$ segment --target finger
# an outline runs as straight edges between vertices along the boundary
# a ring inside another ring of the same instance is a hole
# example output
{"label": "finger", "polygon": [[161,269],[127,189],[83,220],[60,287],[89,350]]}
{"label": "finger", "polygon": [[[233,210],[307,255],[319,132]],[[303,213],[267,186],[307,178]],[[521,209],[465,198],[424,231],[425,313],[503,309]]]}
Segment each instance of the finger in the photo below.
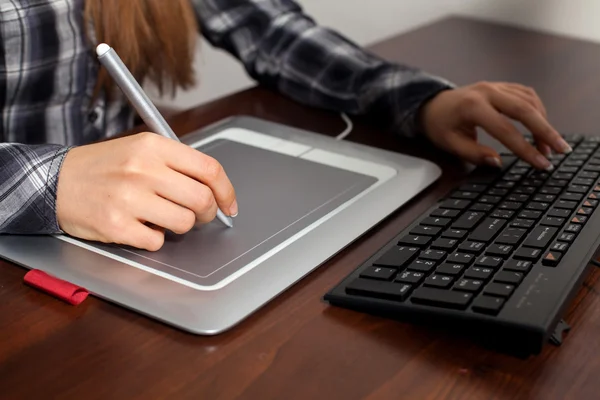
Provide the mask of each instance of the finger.
{"label": "finger", "polygon": [[167,168],[152,175],[157,179],[151,185],[154,189],[156,194],[166,199],[194,212],[198,223],[207,223],[213,220],[216,215],[218,206],[214,197],[213,193],[209,187],[185,175]]}
{"label": "finger", "polygon": [[494,167],[501,167],[501,159],[498,153],[493,149],[484,145],[477,143],[474,137],[471,137],[460,132],[450,131],[443,136],[446,138],[444,147],[449,151],[461,158],[475,165],[481,165],[485,164]]}
{"label": "finger", "polygon": [[489,134],[498,140],[520,158],[537,168],[547,170],[552,170],[553,166],[541,153],[525,140],[521,133],[502,115],[487,102],[483,102],[472,110],[472,122],[480,126]]}
{"label": "finger", "polygon": [[532,134],[535,138],[537,142],[543,142],[547,144],[558,153],[568,153],[572,151],[570,147],[562,137],[554,130],[543,116],[529,104],[518,97],[509,95],[501,91],[495,91],[490,94],[490,99],[494,107],[503,114],[513,119],[522,123]]}
{"label": "finger", "polygon": [[183,234],[192,229],[196,221],[196,216],[192,211],[161,197],[149,193],[139,204],[135,211],[135,216],[143,223],[149,223],[173,232],[177,234]]}
{"label": "finger", "polygon": [[502,89],[515,96],[516,96],[529,103],[533,106],[541,113],[544,118],[547,118],[547,113],[546,109],[541,100],[534,92],[530,92],[525,88],[519,85],[513,84],[508,84],[502,88]]}
{"label": "finger", "polygon": [[549,157],[551,154],[551,150],[549,146],[547,144],[543,143],[539,143],[538,145],[537,143],[537,147],[541,154],[542,153],[544,156]]}
{"label": "finger", "polygon": [[115,243],[130,246],[141,249],[151,251],[157,251],[164,245],[164,233],[157,229],[147,226],[140,222],[134,220],[121,229],[119,235],[110,241]]}
{"label": "finger", "polygon": [[221,164],[213,158],[181,143],[173,142],[178,146],[170,146],[166,151],[166,160],[167,166],[204,184],[210,188],[219,207],[225,213],[229,215],[237,215],[238,208],[235,191],[231,182]]}

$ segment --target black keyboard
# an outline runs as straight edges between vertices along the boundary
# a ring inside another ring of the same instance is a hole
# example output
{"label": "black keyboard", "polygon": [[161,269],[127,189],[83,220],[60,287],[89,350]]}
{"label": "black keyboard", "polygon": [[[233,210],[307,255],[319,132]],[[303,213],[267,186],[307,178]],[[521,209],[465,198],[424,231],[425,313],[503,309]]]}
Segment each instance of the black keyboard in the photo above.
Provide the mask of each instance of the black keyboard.
{"label": "black keyboard", "polygon": [[428,323],[458,330],[498,349],[521,355],[538,354],[549,339],[557,343],[561,340],[560,331],[567,327],[562,318],[567,306],[592,267],[589,263],[600,244],[600,217],[597,211],[600,198],[600,137],[565,136],[574,151],[567,155],[553,155],[549,158],[555,168],[552,172],[539,171],[510,154],[502,154],[503,166],[501,170],[482,167],[476,169],[453,191],[352,272],[326,294],[325,298],[330,304],[393,318]]}

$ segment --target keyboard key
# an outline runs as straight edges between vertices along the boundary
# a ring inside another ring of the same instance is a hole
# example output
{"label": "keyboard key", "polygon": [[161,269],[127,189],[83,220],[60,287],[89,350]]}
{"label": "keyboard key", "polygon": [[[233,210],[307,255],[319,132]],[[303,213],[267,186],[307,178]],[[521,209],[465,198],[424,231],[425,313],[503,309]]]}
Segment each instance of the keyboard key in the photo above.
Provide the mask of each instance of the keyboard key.
{"label": "keyboard key", "polygon": [[456,239],[443,238],[439,238],[432,243],[431,248],[433,249],[444,250],[449,251],[454,249],[458,243],[458,240]]}
{"label": "keyboard key", "polygon": [[457,229],[465,229],[469,230],[475,227],[479,221],[486,215],[482,212],[474,212],[468,211],[470,212],[466,212],[461,216],[452,224],[452,228]]}
{"label": "keyboard key", "polygon": [[406,284],[389,282],[357,278],[344,288],[348,294],[364,295],[373,297],[403,301],[407,298],[411,290],[411,286]]}
{"label": "keyboard key", "polygon": [[499,271],[494,277],[494,282],[505,283],[516,285],[517,285],[521,282],[523,278],[523,274],[519,272],[507,271]]}
{"label": "keyboard key", "polygon": [[448,257],[447,261],[451,263],[457,263],[469,265],[473,260],[475,255],[464,253],[455,252]]}
{"label": "keyboard key", "polygon": [[586,171],[595,172],[600,172],[600,166],[588,165],[583,168],[585,172]]}
{"label": "keyboard key", "polygon": [[562,188],[568,185],[569,182],[567,180],[551,179],[546,183],[547,186],[554,187]]}
{"label": "keyboard key", "polygon": [[539,191],[540,194],[555,195],[559,194],[560,193],[562,189],[558,187],[552,187],[544,186],[546,187],[542,187]]}
{"label": "keyboard key", "polygon": [[562,256],[562,253],[555,251],[550,251],[546,252],[542,259],[542,264],[545,266],[549,266],[553,267],[557,265],[558,265],[559,261]]}
{"label": "keyboard key", "polygon": [[450,276],[442,275],[432,275],[426,279],[423,285],[428,287],[447,288],[451,285],[454,279]]}
{"label": "keyboard key", "polygon": [[578,233],[580,230],[582,226],[583,225],[573,224],[569,224],[565,227],[565,231],[567,232],[574,233]]}
{"label": "keyboard key", "polygon": [[544,202],[532,202],[526,205],[526,209],[530,210],[541,211],[546,211],[550,205],[550,203]]}
{"label": "keyboard key", "polygon": [[590,189],[589,188],[588,186],[575,185],[571,185],[567,188],[567,192],[576,193],[588,193],[586,192]]}
{"label": "keyboard key", "polygon": [[553,217],[555,217],[566,218],[570,216],[571,212],[570,210],[564,209],[552,208],[548,213],[547,215]]}
{"label": "keyboard key", "polygon": [[493,207],[493,205],[491,204],[476,203],[469,209],[472,211],[478,211],[489,212]]}
{"label": "keyboard key", "polygon": [[430,242],[432,238],[429,236],[407,235],[402,238],[401,238],[397,244],[399,245],[403,245],[420,247],[424,247]]}
{"label": "keyboard key", "polygon": [[531,196],[524,194],[510,194],[506,199],[507,201],[516,202],[521,202],[521,203],[525,202],[530,199],[528,198]]}
{"label": "keyboard key", "polygon": [[471,202],[467,200],[459,199],[448,199],[441,203],[439,208],[451,209],[462,210],[466,208]]}
{"label": "keyboard key", "polygon": [[551,202],[555,200],[556,195],[544,194],[539,194],[534,196],[533,201],[540,202]]}
{"label": "keyboard key", "polygon": [[429,217],[428,217],[419,222],[423,225],[428,226],[442,227],[443,228],[448,226],[451,222],[451,220],[447,218]]}
{"label": "keyboard key", "polygon": [[467,230],[451,229],[447,229],[442,235],[442,237],[449,238],[460,239],[464,238],[467,234]]}
{"label": "keyboard key", "polygon": [[540,218],[543,212],[539,211],[528,210],[524,210],[519,213],[518,218],[525,219],[533,219],[535,220]]}
{"label": "keyboard key", "polygon": [[415,258],[419,250],[417,247],[395,246],[382,255],[383,256],[373,263],[378,266],[389,266],[398,268],[402,268],[404,266],[414,258]]}
{"label": "keyboard key", "polygon": [[582,205],[585,207],[596,207],[598,204],[598,200],[591,200],[587,199],[589,200],[584,201]]}
{"label": "keyboard key", "polygon": [[486,185],[476,184],[464,184],[458,189],[462,191],[475,192],[481,192],[485,191],[487,187]]}
{"label": "keyboard key", "polygon": [[562,241],[569,243],[573,242],[576,236],[575,234],[566,232],[564,232],[560,234],[557,240]]}
{"label": "keyboard key", "polygon": [[[580,185],[589,187],[595,183],[595,180],[590,178],[586,178],[578,177],[579,178],[575,178],[571,183],[574,185]],[[586,191],[587,193],[587,188]]]}
{"label": "keyboard key", "polygon": [[577,203],[573,201],[558,200],[554,205],[556,208],[567,209],[571,210],[577,207]]}
{"label": "keyboard key", "polygon": [[411,297],[411,301],[416,304],[429,305],[447,308],[458,309],[466,309],[473,296],[471,293],[443,290],[441,289],[420,287],[416,289]]}
{"label": "keyboard key", "polygon": [[565,193],[560,196],[561,200],[570,201],[579,201],[583,198],[583,194],[579,193]]}
{"label": "keyboard key", "polygon": [[600,198],[600,195],[599,195],[595,193],[591,193],[588,195],[588,199],[592,199],[596,200]]}
{"label": "keyboard key", "polygon": [[518,244],[521,240],[526,234],[528,230],[516,228],[506,228],[499,236],[496,241],[496,243],[513,245]]}
{"label": "keyboard key", "polygon": [[477,266],[472,266],[465,272],[464,277],[479,280],[487,280],[494,272],[494,270],[490,268],[481,267]]}
{"label": "keyboard key", "polygon": [[527,186],[522,186],[515,189],[514,192],[520,194],[529,194],[529,195],[533,194],[536,190],[536,188],[535,187]]}
{"label": "keyboard key", "polygon": [[586,178],[597,179],[600,175],[598,172],[595,172],[586,171],[579,173],[578,177]]}
{"label": "keyboard key", "polygon": [[576,215],[578,216],[574,216],[570,221],[572,223],[580,224],[584,224],[587,221],[588,217],[586,216]]}
{"label": "keyboard key", "polygon": [[592,214],[593,212],[593,208],[587,207],[582,207],[578,209],[577,214],[580,215],[588,216]]}
{"label": "keyboard key", "polygon": [[503,188],[510,189],[514,187],[516,183],[517,182],[507,181],[501,181],[495,184],[496,189],[497,188]]}
{"label": "keyboard key", "polygon": [[492,240],[500,231],[503,228],[507,221],[502,219],[496,218],[486,218],[473,232],[468,238],[473,241],[484,242],[488,242]]}
{"label": "keyboard key", "polygon": [[508,219],[512,218],[515,212],[516,211],[502,210],[497,210],[490,214],[491,219],[492,218],[495,218]]}
{"label": "keyboard key", "polygon": [[462,279],[461,279],[453,286],[453,290],[456,290],[470,292],[478,292],[482,287],[484,283],[482,280]]}
{"label": "keyboard key", "polygon": [[558,229],[554,227],[542,226],[536,226],[532,231],[522,245],[529,247],[542,248],[546,248],[557,233]]}
{"label": "keyboard key", "polygon": [[519,174],[506,174],[502,179],[506,181],[518,182],[519,181],[523,178],[523,175]]}
{"label": "keyboard key", "polygon": [[437,227],[432,227],[428,226],[418,225],[411,230],[410,233],[414,235],[419,235],[436,236],[441,230],[441,228]]}
{"label": "keyboard key", "polygon": [[492,244],[491,246],[486,249],[486,253],[484,254],[489,255],[496,256],[504,258],[508,257],[511,253],[513,248],[513,246],[500,244]]}
{"label": "keyboard key", "polygon": [[565,218],[553,217],[546,217],[541,220],[540,224],[542,225],[555,227],[559,227],[563,225],[565,221]]}
{"label": "keyboard key", "polygon": [[441,265],[436,269],[436,273],[441,274],[454,276],[462,274],[461,273],[465,268],[466,267],[462,264],[445,263]]}
{"label": "keyboard key", "polygon": [[437,265],[437,261],[425,260],[415,260],[409,265],[408,265],[407,269],[413,271],[426,272],[426,273],[430,271]]}
{"label": "keyboard key", "polygon": [[510,226],[513,227],[517,228],[528,229],[532,227],[535,223],[535,221],[526,219],[516,219],[511,222]]}
{"label": "keyboard key", "polygon": [[361,277],[375,279],[385,280],[389,280],[397,273],[397,269],[392,268],[378,267],[372,266],[365,269],[360,275]]}
{"label": "keyboard key", "polygon": [[460,210],[443,209],[439,208],[435,210],[429,216],[433,217],[454,218],[460,214]]}
{"label": "keyboard key", "polygon": [[429,249],[420,253],[419,258],[422,259],[427,260],[438,261],[442,259],[448,254],[444,251]]}
{"label": "keyboard key", "polygon": [[555,252],[557,251],[563,253],[567,251],[569,247],[569,244],[565,242],[557,241],[553,243],[553,244],[550,248],[550,250]]}
{"label": "keyboard key", "polygon": [[461,191],[457,191],[452,193],[450,197],[456,199],[465,199],[472,200],[478,197],[480,193],[473,192]]}
{"label": "keyboard key", "polygon": [[495,204],[501,201],[501,197],[497,196],[495,196],[483,195],[478,201],[482,203],[489,204]]}
{"label": "keyboard key", "polygon": [[504,297],[509,297],[512,293],[514,289],[514,286],[509,284],[493,283],[489,283],[484,290],[484,294],[495,296]]}
{"label": "keyboard key", "polygon": [[499,208],[505,210],[517,210],[521,208],[523,203],[506,201],[501,203],[500,202]]}
{"label": "keyboard key", "polygon": [[574,177],[574,173],[568,173],[557,171],[557,172],[553,174],[553,178],[557,179],[568,180],[572,179]]}
{"label": "keyboard key", "polygon": [[560,172],[572,173],[576,173],[579,169],[577,167],[567,166],[562,166],[557,170]]}
{"label": "keyboard key", "polygon": [[401,273],[396,277],[395,281],[397,282],[409,284],[416,286],[417,285],[425,278],[425,273],[421,272],[406,271]]}
{"label": "keyboard key", "polygon": [[502,266],[503,260],[501,257],[493,256],[483,255],[476,260],[475,265],[478,266],[496,268],[500,267],[501,264]]}
{"label": "keyboard key", "polygon": [[525,186],[538,187],[544,184],[544,181],[540,179],[534,179],[528,178],[521,183],[522,186]]}
{"label": "keyboard key", "polygon": [[508,189],[498,188],[492,188],[486,192],[487,195],[498,196],[505,196],[507,193],[508,195]]}
{"label": "keyboard key", "polygon": [[540,256],[542,251],[541,249],[524,247],[520,247],[514,255],[513,257],[517,259],[521,259],[530,261],[535,262]]}
{"label": "keyboard key", "polygon": [[507,261],[504,265],[503,269],[506,270],[518,272],[525,274],[531,269],[532,265],[533,265],[531,261],[519,260],[512,259]]}
{"label": "keyboard key", "polygon": [[484,248],[485,247],[485,243],[480,242],[466,241],[461,244],[458,248],[459,251],[467,253],[479,254]]}
{"label": "keyboard key", "polygon": [[471,309],[476,312],[492,315],[497,315],[501,309],[505,301],[501,298],[482,295],[476,298],[473,302]]}

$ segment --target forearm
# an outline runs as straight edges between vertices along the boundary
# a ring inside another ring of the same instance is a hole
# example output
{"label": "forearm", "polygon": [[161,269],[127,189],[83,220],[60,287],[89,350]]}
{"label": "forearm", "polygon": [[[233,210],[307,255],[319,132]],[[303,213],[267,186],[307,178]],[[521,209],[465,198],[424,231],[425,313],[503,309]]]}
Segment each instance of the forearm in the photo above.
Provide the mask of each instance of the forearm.
{"label": "forearm", "polygon": [[58,177],[62,163],[68,151],[68,147],[57,145],[28,145],[0,143],[0,234],[52,234],[61,232],[56,217],[56,200]]}
{"label": "forearm", "polygon": [[249,74],[260,83],[302,103],[317,107],[355,115],[373,116],[380,123],[406,135],[412,135],[416,132],[415,115],[422,103],[439,92],[453,86],[444,80],[427,74],[417,69],[390,63],[366,51],[334,31],[318,25],[304,13],[298,4],[289,0],[249,0],[225,1],[195,0],[203,33],[212,44],[229,52],[240,60]]}

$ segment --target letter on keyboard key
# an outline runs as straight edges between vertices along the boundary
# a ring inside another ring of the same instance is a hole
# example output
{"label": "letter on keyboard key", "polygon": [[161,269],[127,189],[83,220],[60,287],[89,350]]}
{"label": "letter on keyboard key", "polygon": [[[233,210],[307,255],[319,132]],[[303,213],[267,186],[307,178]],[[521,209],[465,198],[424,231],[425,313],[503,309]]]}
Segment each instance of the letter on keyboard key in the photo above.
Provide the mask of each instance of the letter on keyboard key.
{"label": "letter on keyboard key", "polygon": [[456,253],[451,254],[447,259],[448,262],[453,263],[470,264],[472,261],[475,255],[463,253],[454,252]]}
{"label": "letter on keyboard key", "polygon": [[419,248],[415,247],[399,246],[394,246],[373,263],[374,265],[385,266],[389,266],[393,267],[400,268],[404,266],[418,254]]}
{"label": "letter on keyboard key", "polygon": [[532,261],[518,260],[511,259],[505,264],[503,269],[517,272],[521,272],[525,274],[530,270],[532,266]]}
{"label": "letter on keyboard key", "polygon": [[514,228],[507,228],[501,234],[496,241],[496,243],[503,244],[515,245],[515,244],[519,243],[522,238],[528,231],[524,229]]}
{"label": "letter on keyboard key", "polygon": [[431,237],[427,236],[411,235],[407,235],[405,236],[399,240],[398,245],[403,245],[412,246],[423,247],[427,245],[431,240]]}
{"label": "letter on keyboard key", "polygon": [[355,294],[401,301],[405,300],[410,292],[411,286],[406,284],[372,280],[357,278],[346,287],[346,292],[350,294]]}
{"label": "letter on keyboard key", "polygon": [[461,216],[452,224],[452,228],[457,229],[466,229],[468,230],[473,228],[481,219],[485,214],[482,212],[474,212],[468,211]]}
{"label": "letter on keyboard key", "polygon": [[546,248],[554,237],[558,231],[558,228],[545,226],[536,226],[527,238],[523,244],[525,246],[537,248]]}
{"label": "letter on keyboard key", "polygon": [[497,268],[502,264],[503,260],[501,257],[499,257],[483,255],[484,256],[479,257],[474,265],[481,266],[495,268]]}
{"label": "letter on keyboard key", "polygon": [[410,233],[414,235],[436,236],[441,230],[441,228],[437,227],[432,227],[428,226],[418,225],[411,230]]}
{"label": "letter on keyboard key", "polygon": [[486,218],[475,230],[469,237],[470,241],[484,242],[488,242],[492,240],[503,227],[507,221],[502,219],[496,218]]}
{"label": "letter on keyboard key", "polygon": [[453,286],[453,290],[457,290],[469,292],[478,292],[481,288],[483,285],[483,281],[479,280],[465,279],[461,279]]}
{"label": "letter on keyboard key", "polygon": [[515,259],[521,259],[536,262],[539,257],[541,254],[542,250],[540,249],[525,247],[520,247],[514,255]]}
{"label": "letter on keyboard key", "polygon": [[438,227],[445,227],[450,224],[451,220],[447,218],[429,217],[427,217],[421,221],[421,224],[424,225]]}
{"label": "letter on keyboard key", "polygon": [[428,305],[446,308],[465,310],[466,309],[473,296],[471,293],[431,288],[422,287],[417,289],[416,289],[411,297],[411,301],[416,304]]}

